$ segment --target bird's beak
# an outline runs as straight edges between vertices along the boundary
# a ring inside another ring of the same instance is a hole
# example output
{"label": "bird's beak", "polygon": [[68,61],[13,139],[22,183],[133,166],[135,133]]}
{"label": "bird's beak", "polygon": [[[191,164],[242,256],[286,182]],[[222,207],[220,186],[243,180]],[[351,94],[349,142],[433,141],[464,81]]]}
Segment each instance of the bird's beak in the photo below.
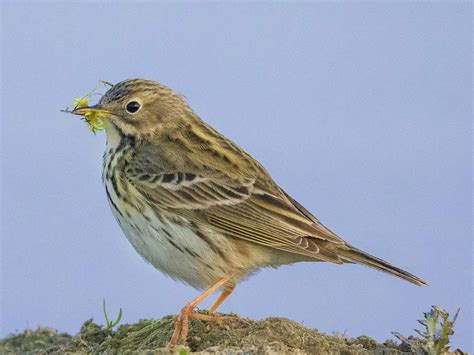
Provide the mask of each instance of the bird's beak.
{"label": "bird's beak", "polygon": [[77,115],[84,116],[91,114],[97,114],[104,118],[111,115],[111,112],[108,111],[104,109],[101,105],[97,104],[96,105],[79,107],[74,108],[70,113]]}

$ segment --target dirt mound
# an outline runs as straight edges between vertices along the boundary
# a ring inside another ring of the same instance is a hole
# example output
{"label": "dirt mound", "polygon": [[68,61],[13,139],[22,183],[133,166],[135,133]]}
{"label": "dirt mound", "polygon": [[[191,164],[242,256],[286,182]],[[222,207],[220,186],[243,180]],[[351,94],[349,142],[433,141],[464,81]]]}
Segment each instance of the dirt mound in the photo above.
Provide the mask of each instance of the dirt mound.
{"label": "dirt mound", "polygon": [[366,335],[353,339],[349,339],[341,335],[327,335],[313,329],[309,329],[293,321],[281,318],[269,318],[259,321],[240,318],[235,315],[225,315],[235,317],[218,324],[191,319],[188,346],[177,348],[173,352],[167,351],[165,347],[172,334],[174,317],[168,316],[158,320],[142,320],[137,323],[120,325],[115,331],[101,327],[91,320],[86,321],[77,335],[73,336],[47,328],[40,328],[34,331],[28,330],[20,334],[12,335],[0,341],[0,354],[61,354],[65,353],[76,354],[115,354],[119,353],[162,354],[176,353],[182,355],[191,353],[208,354],[339,354],[378,354],[382,355],[403,354],[410,354],[411,349],[405,344],[398,345],[390,340],[381,345]]}

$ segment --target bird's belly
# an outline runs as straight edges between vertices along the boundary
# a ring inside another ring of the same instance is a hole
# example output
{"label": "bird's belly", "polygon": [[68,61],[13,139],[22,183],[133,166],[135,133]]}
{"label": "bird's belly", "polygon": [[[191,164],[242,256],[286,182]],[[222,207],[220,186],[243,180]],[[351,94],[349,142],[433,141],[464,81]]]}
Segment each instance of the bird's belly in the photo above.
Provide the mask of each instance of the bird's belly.
{"label": "bird's belly", "polygon": [[135,249],[145,260],[164,273],[175,279],[183,281],[197,288],[204,288],[211,284],[228,272],[226,265],[218,259],[210,260],[207,247],[194,232],[183,223],[178,224],[164,219],[160,220],[155,217],[145,218],[147,214],[130,212],[131,218],[119,215],[113,211],[124,233]]}
{"label": "bird's belly", "polygon": [[[260,267],[269,265],[266,252],[259,253],[257,249],[248,247],[246,242],[236,240],[228,237],[216,231],[201,226],[198,233],[194,224],[189,222],[185,218],[153,209],[142,200],[136,205],[130,200],[125,201],[117,197],[113,192],[109,193],[109,202],[114,215],[122,230],[137,252],[148,262],[158,269],[172,278],[182,281],[196,288],[206,288],[212,285],[231,271],[240,271],[240,277],[244,277],[249,273]],[[112,188],[106,185],[108,191]]]}

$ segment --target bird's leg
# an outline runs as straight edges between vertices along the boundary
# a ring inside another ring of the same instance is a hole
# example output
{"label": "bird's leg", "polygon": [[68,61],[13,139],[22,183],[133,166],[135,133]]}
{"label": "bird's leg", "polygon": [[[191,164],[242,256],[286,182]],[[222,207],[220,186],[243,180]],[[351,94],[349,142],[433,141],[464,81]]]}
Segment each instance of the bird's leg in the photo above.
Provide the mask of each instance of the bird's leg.
{"label": "bird's leg", "polygon": [[[212,321],[218,324],[220,324],[222,320],[235,319],[235,317],[226,316],[208,315],[200,313],[192,312],[189,316],[189,318],[193,318],[206,321]],[[233,291],[235,289],[235,285],[231,285],[231,286],[224,290],[210,308],[208,313],[215,313],[216,310],[225,300]]]}
{"label": "bird's leg", "polygon": [[[236,319],[236,317],[230,316],[207,315],[202,314],[198,313],[192,313],[192,317],[197,319],[216,322],[215,323],[220,325],[222,321],[227,320]],[[209,313],[215,313],[218,307],[231,295],[235,288],[234,284],[223,291],[209,309]]]}
{"label": "bird's leg", "polygon": [[[194,308],[196,307],[203,301],[217,290],[230,281],[235,276],[235,272],[231,272],[222,278],[212,286],[210,287],[193,300],[183,307],[175,322],[175,326],[174,331],[168,346],[171,347],[175,346],[179,343],[185,343],[187,338],[189,323],[189,318],[192,317],[201,319],[205,320],[209,320],[215,317],[193,313]],[[216,302],[220,300],[220,301],[215,308],[224,301],[224,299],[228,296],[227,294],[224,298],[222,294]],[[224,290],[223,294],[226,292]]]}
{"label": "bird's leg", "polygon": [[232,286],[224,290],[221,294],[213,304],[210,308],[209,311],[210,313],[214,313],[217,309],[231,294],[234,290],[235,289],[235,285],[232,285]]}

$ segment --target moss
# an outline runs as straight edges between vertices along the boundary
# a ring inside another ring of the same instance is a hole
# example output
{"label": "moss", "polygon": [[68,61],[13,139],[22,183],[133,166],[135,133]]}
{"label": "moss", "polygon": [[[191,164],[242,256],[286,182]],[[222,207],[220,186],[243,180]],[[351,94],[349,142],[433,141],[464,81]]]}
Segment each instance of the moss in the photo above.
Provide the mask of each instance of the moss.
{"label": "moss", "polygon": [[19,353],[29,353],[33,352],[37,353],[44,352],[46,353],[53,349],[57,349],[71,342],[72,337],[68,334],[64,333],[59,333],[55,330],[50,328],[39,328],[36,330],[26,330],[19,334],[11,335],[0,341],[0,354]]}
{"label": "moss", "polygon": [[[366,335],[351,340],[341,335],[327,335],[316,330],[307,328],[293,321],[282,318],[270,318],[260,321],[240,318],[235,315],[224,315],[233,318],[225,320],[218,324],[191,319],[188,340],[188,346],[175,349],[173,353],[183,355],[192,353],[209,354],[308,354],[341,354],[345,355],[358,354],[390,355],[410,353],[400,351],[400,346],[391,340],[382,345]],[[16,335],[12,335],[0,341],[0,354],[60,354],[64,353],[75,354],[137,354],[169,354],[165,347],[172,334],[174,317],[168,316],[158,320],[142,320],[134,324],[125,324],[118,327],[116,331],[104,328],[89,320],[83,324],[78,334],[73,337],[48,328],[40,328],[35,331],[26,331]]]}

